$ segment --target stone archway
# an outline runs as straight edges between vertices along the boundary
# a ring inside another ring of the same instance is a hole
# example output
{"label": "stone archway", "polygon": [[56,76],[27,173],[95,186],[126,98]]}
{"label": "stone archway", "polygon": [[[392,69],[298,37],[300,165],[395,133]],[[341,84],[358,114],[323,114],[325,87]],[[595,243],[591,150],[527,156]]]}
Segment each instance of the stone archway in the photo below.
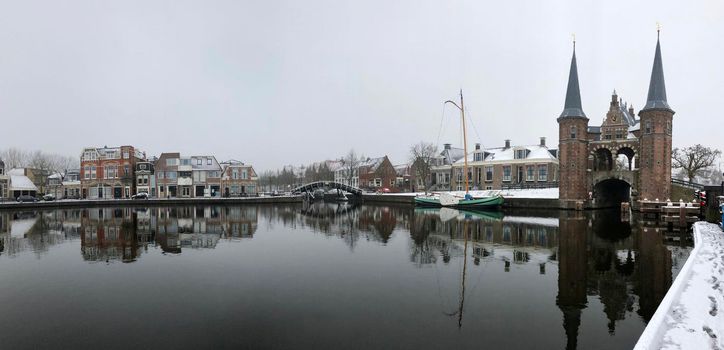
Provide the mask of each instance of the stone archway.
{"label": "stone archway", "polygon": [[632,185],[628,182],[621,179],[613,178],[608,178],[600,181],[595,184],[593,190],[593,198],[595,201],[595,207],[600,208],[618,207],[623,202],[631,202]]}
{"label": "stone archway", "polygon": [[[619,148],[616,152],[616,161],[617,159],[616,166],[617,170],[628,170],[630,171],[637,167],[636,166],[635,161],[636,153],[632,147],[624,146]],[[619,160],[623,160],[625,164],[619,164]]]}
{"label": "stone archway", "polygon": [[593,153],[593,171],[608,171],[613,170],[614,162],[614,158],[612,152],[607,148],[597,148]]}

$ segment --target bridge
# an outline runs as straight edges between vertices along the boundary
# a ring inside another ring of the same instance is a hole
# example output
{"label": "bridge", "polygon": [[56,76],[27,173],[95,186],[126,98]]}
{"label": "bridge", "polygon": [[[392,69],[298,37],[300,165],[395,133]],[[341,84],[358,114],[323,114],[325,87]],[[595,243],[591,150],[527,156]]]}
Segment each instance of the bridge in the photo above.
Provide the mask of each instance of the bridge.
{"label": "bridge", "polygon": [[329,189],[336,189],[344,191],[352,194],[356,196],[362,196],[363,190],[359,188],[352,186],[347,185],[332,181],[317,181],[297,187],[292,190],[292,193],[296,194],[300,194],[309,192],[313,192],[318,189],[328,190]]}

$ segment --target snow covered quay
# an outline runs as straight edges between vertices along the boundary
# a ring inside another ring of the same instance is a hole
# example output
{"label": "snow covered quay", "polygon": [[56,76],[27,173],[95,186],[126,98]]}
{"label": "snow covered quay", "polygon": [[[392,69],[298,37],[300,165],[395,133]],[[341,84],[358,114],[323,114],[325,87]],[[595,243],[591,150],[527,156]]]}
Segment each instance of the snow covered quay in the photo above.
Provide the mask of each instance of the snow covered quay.
{"label": "snow covered quay", "polygon": [[686,262],[636,344],[635,350],[654,349],[724,349],[724,309],[724,283],[724,233],[717,225],[704,222],[696,222],[693,227],[695,246]]}

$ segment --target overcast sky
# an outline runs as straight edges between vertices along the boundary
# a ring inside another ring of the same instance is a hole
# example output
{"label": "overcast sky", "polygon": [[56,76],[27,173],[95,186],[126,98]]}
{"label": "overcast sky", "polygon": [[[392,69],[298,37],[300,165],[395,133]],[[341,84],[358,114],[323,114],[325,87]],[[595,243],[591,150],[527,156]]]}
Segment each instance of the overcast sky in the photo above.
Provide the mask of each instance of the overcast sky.
{"label": "overcast sky", "polygon": [[507,137],[515,144],[536,144],[540,136],[548,137],[549,145],[557,144],[557,118],[563,108],[571,54],[571,33],[575,33],[583,108],[593,124],[599,125],[605,115],[613,88],[638,111],[645,103],[656,43],[656,22],[662,23],[661,41],[668,100],[674,111],[674,147],[699,143],[724,149],[720,103],[724,94],[724,7],[720,1],[501,1],[419,1],[267,1],[41,1],[0,1],[0,149],[12,147],[78,155],[84,146],[132,144],[152,155],[175,151],[188,155],[213,154],[221,161],[233,158],[250,163],[260,170],[339,157],[352,148],[369,156],[388,155],[394,164],[408,161],[410,145],[422,141],[461,144],[459,117],[453,108],[446,109],[442,132],[443,100],[455,98],[462,87],[470,120],[469,145],[500,146]]}

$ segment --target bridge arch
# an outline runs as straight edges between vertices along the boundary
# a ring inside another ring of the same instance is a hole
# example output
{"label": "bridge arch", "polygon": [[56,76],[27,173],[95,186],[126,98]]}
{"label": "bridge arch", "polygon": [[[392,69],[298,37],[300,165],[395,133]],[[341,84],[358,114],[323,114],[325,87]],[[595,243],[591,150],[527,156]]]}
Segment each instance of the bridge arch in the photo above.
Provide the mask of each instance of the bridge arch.
{"label": "bridge arch", "polygon": [[633,189],[632,181],[628,179],[618,178],[613,177],[602,179],[594,183],[593,190],[593,198],[595,201],[595,206],[599,208],[614,207],[618,207],[623,202],[630,202]]}
{"label": "bridge arch", "polygon": [[356,187],[343,184],[333,181],[317,181],[300,186],[292,190],[292,193],[296,194],[307,193],[307,192],[311,193],[318,189],[336,189],[344,191],[352,194],[356,196],[361,196],[363,192],[362,189]]}

